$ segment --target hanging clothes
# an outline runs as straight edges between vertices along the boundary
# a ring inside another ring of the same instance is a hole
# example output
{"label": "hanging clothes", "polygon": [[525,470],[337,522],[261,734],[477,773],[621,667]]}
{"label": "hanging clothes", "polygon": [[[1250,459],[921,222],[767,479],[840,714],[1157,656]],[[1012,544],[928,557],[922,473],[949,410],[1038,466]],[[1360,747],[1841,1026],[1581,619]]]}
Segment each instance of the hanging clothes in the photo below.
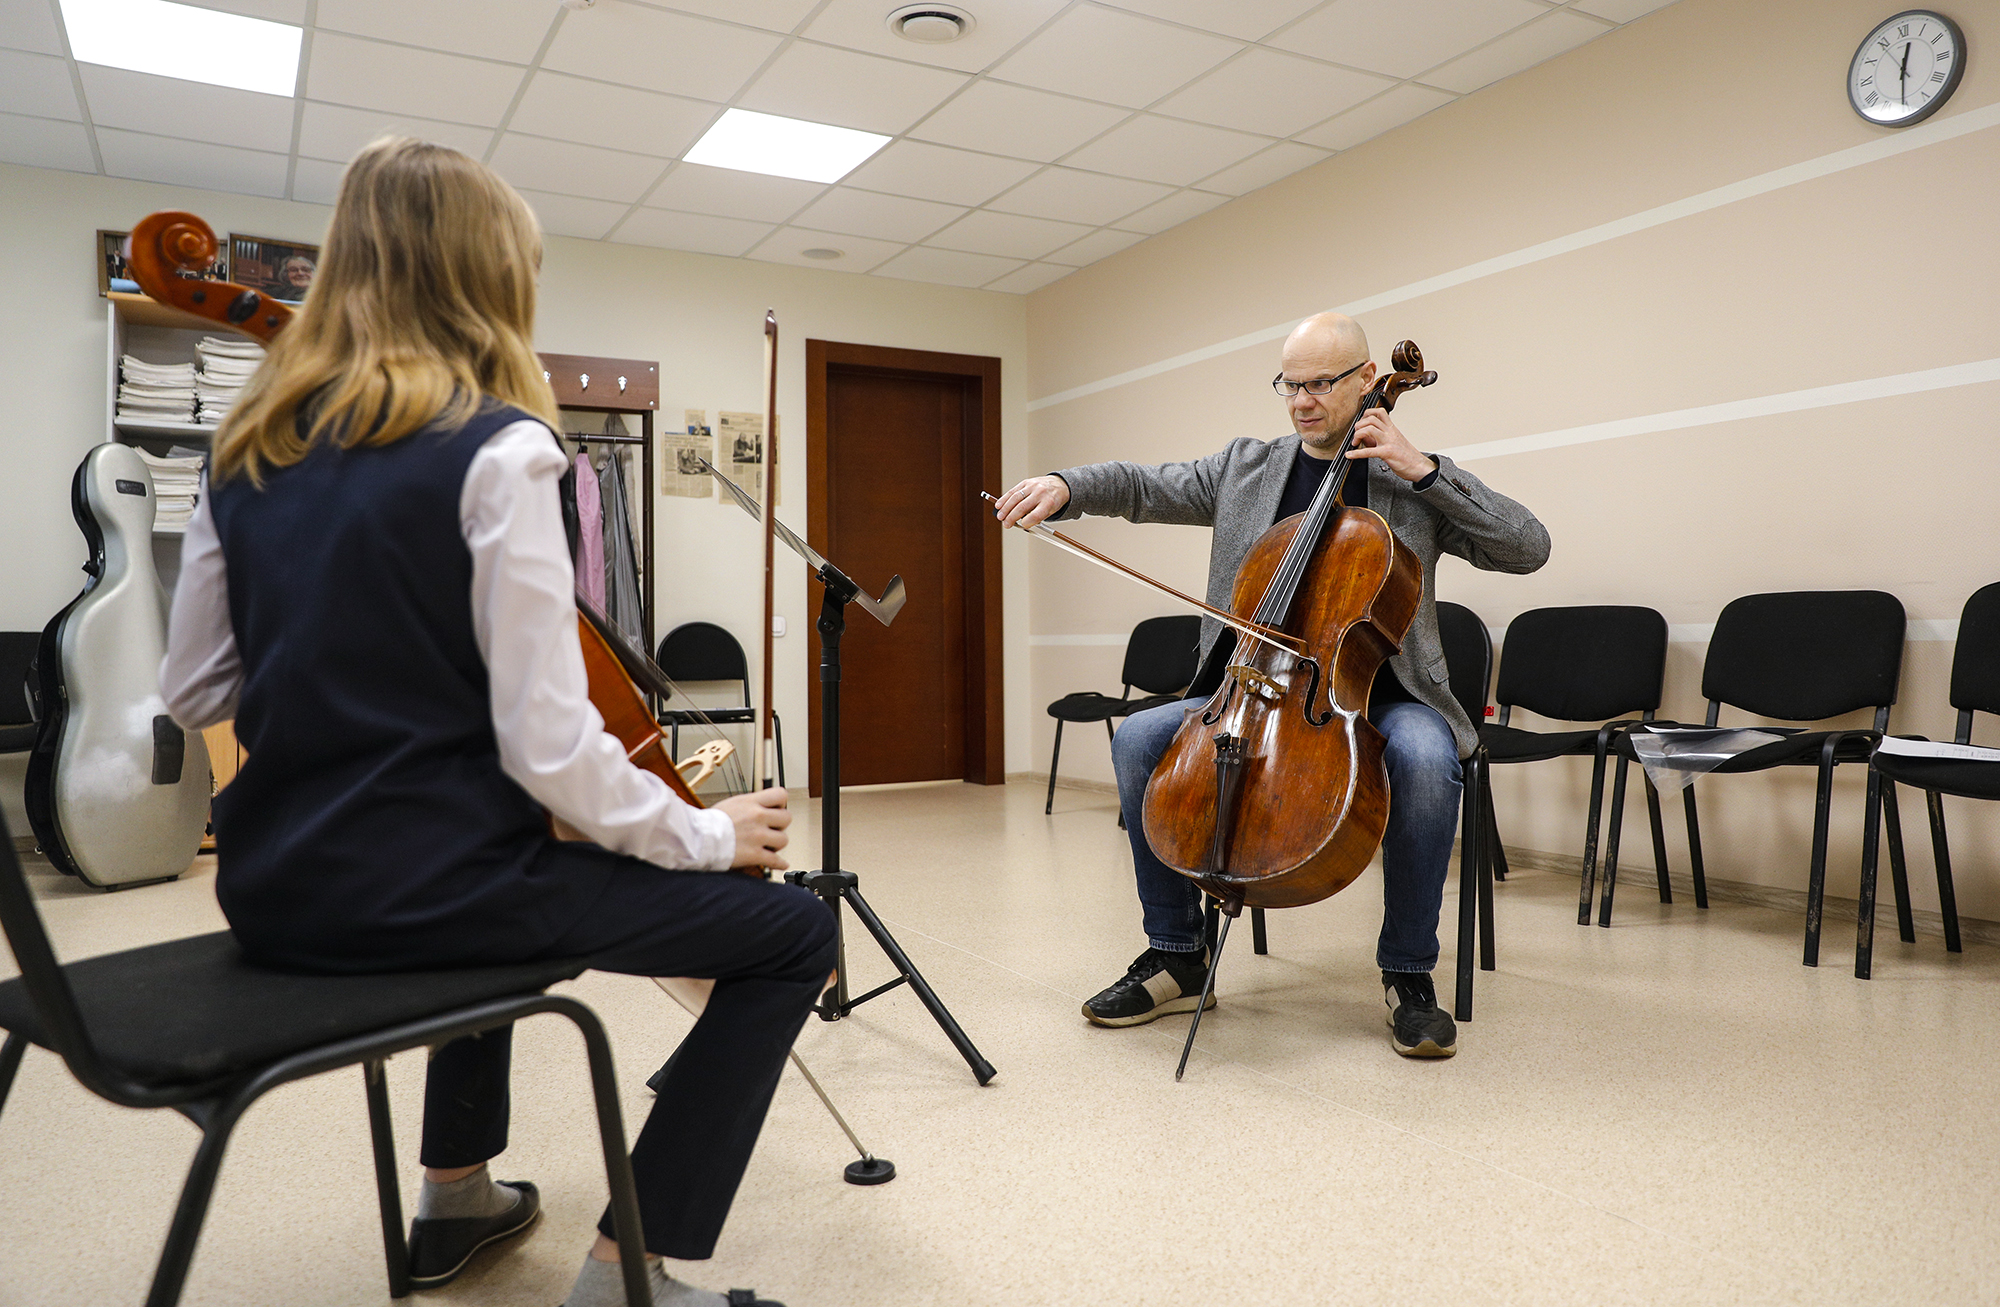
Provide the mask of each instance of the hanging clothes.
{"label": "hanging clothes", "polygon": [[576,491],[579,520],[579,535],[576,559],[576,579],[579,592],[602,612],[605,604],[604,522],[600,484],[586,452],[579,452],[575,458]]}
{"label": "hanging clothes", "polygon": [[627,489],[626,468],[621,452],[614,448],[601,471],[599,484],[603,526],[602,551],[605,562],[605,613],[615,625],[635,640],[644,641],[644,613]]}

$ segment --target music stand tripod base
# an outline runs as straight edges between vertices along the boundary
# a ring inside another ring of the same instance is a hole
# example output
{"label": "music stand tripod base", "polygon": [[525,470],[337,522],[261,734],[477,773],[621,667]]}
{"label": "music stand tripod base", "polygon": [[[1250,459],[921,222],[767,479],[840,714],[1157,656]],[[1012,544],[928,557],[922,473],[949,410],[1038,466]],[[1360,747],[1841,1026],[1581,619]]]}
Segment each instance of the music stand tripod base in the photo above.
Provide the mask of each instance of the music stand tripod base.
{"label": "music stand tripod base", "polygon": [[[997,1071],[979,1052],[859,892],[856,874],[839,869],[840,733],[840,645],[845,626],[845,607],[861,593],[859,586],[836,567],[821,560],[816,572],[825,589],[816,627],[821,636],[822,869],[787,872],[784,880],[817,893],[836,916],[837,978],[814,1009],[823,1021],[839,1021],[856,1008],[907,982],[967,1064],[981,1087],[989,1083]],[[857,997],[848,997],[843,904],[856,915],[899,972],[896,978]],[[880,1183],[855,1178],[852,1166],[848,1178],[856,1183]]]}

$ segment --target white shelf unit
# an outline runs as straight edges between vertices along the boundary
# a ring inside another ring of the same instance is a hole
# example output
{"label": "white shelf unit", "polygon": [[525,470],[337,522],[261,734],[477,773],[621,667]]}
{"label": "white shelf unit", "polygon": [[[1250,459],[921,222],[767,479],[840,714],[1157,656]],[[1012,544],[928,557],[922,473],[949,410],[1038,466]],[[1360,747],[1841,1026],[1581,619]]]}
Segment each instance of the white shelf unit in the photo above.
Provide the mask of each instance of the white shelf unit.
{"label": "white shelf unit", "polygon": [[[147,362],[166,364],[196,361],[196,343],[205,335],[227,335],[212,324],[160,304],[144,296],[113,292],[107,305],[107,332],[105,440],[138,445],[155,454],[165,454],[171,446],[205,447],[215,431],[214,425],[170,420],[121,420],[117,417],[120,359],[125,353]],[[154,529],[154,552],[162,580],[169,592],[178,574],[180,545],[185,528]]]}

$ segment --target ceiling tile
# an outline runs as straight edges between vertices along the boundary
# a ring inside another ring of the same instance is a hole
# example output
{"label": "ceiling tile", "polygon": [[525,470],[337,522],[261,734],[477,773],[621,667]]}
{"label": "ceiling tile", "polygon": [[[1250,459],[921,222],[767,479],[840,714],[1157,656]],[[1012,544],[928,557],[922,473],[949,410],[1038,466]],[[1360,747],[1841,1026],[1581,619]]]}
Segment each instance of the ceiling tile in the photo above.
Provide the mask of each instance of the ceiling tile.
{"label": "ceiling tile", "polygon": [[304,24],[307,0],[176,0],[181,3],[188,3],[201,7],[284,23]]}
{"label": "ceiling tile", "polygon": [[270,95],[151,74],[80,63],[85,98],[94,124],[286,154],[290,151],[295,102],[292,97]]}
{"label": "ceiling tile", "polygon": [[1258,153],[1272,142],[1265,138],[1143,113],[1063,159],[1065,165],[1173,185],[1184,185]]}
{"label": "ceiling tile", "polygon": [[981,79],[910,132],[910,136],[954,146],[1026,159],[1052,161],[1130,116],[1126,110]]}
{"label": "ceiling tile", "polygon": [[317,0],[316,27],[460,54],[530,64],[562,9],[547,0],[403,0]]}
{"label": "ceiling tile", "polygon": [[1068,275],[1074,268],[1045,263],[1030,263],[985,285],[984,289],[1020,294],[1029,293]]}
{"label": "ceiling tile", "polygon": [[771,225],[715,216],[686,214],[643,208],[629,216],[609,238],[615,242],[740,257],[772,230]]}
{"label": "ceiling tile", "polygon": [[1284,32],[1284,45],[1297,52],[1396,77],[1408,77],[1449,59],[1549,11],[1534,0],[1334,0],[1325,8]]}
{"label": "ceiling tile", "polygon": [[363,147],[381,135],[407,135],[453,148],[477,158],[483,158],[495,135],[491,129],[307,101],[302,112],[298,152],[302,157],[343,162],[350,159]]}
{"label": "ceiling tile", "polygon": [[970,214],[929,238],[927,244],[940,248],[1018,258],[1039,258],[1088,234],[1091,229],[1082,225],[1026,216],[982,211]]}
{"label": "ceiling tile", "polygon": [[730,101],[781,43],[779,36],[690,16],[668,13],[620,0],[600,0],[593,8],[569,13],[543,60],[543,67],[704,100]]}
{"label": "ceiling tile", "polygon": [[551,234],[591,240],[601,239],[628,212],[629,206],[613,202],[523,189],[521,194],[534,211],[544,231]]}
{"label": "ceiling tile", "polygon": [[671,7],[689,13],[783,33],[791,33],[816,7],[820,0],[671,0]]}
{"label": "ceiling tile", "polygon": [[82,121],[69,62],[59,57],[9,50],[0,50],[0,112],[74,121]]}
{"label": "ceiling tile", "polygon": [[1272,136],[1288,136],[1391,88],[1394,80],[1339,68],[1315,60],[1255,47],[1157,105],[1154,112]]}
{"label": "ceiling tile", "polygon": [[1193,190],[1185,190],[1118,220],[1120,227],[1152,234],[1160,233],[1229,201],[1230,197]]}
{"label": "ceiling tile", "polygon": [[0,161],[38,167],[93,173],[97,171],[86,129],[81,124],[0,113]]}
{"label": "ceiling tile", "polygon": [[1514,31],[1473,52],[1425,74],[1424,82],[1451,90],[1469,92],[1526,69],[1613,30],[1603,22],[1557,10],[1535,22]]}
{"label": "ceiling tile", "polygon": [[1321,0],[1212,0],[1100,0],[1117,8],[1211,31],[1245,40],[1257,40],[1315,7]]}
{"label": "ceiling tile", "polygon": [[1038,164],[904,139],[892,142],[843,179],[843,183],[865,189],[965,205],[978,205],[1037,170]]}
{"label": "ceiling tile", "polygon": [[921,240],[966,212],[961,207],[837,186],[796,216],[795,223],[814,230],[866,236],[884,240],[908,242]]}
{"label": "ceiling tile", "polygon": [[1142,108],[1220,63],[1239,48],[1235,42],[1109,9],[1082,4],[1070,9],[991,71],[995,77],[1052,91],[1089,94],[1092,98]]}
{"label": "ceiling tile", "polygon": [[65,53],[54,13],[54,6],[46,0],[11,1],[0,5],[0,47],[60,55]]}
{"label": "ceiling tile", "polygon": [[524,136],[510,132],[503,135],[490,161],[495,170],[517,187],[630,203],[637,201],[659,178],[666,164],[658,158]]}
{"label": "ceiling tile", "polygon": [[1621,23],[1629,22],[1636,18],[1671,4],[1675,0],[1576,0],[1571,6],[1575,10]]}
{"label": "ceiling tile", "polygon": [[722,112],[721,105],[573,77],[545,70],[535,73],[509,123],[510,130],[597,146],[660,156],[678,156],[691,146]]}
{"label": "ceiling tile", "polygon": [[1146,239],[1144,234],[1122,231],[1110,228],[1101,228],[1078,241],[1043,257],[1048,261],[1075,266],[1084,266],[1121,251]]}
{"label": "ceiling tile", "polygon": [[1199,180],[1200,189],[1236,196],[1258,189],[1330,157],[1327,151],[1287,141],[1281,142],[1233,167]]}
{"label": "ceiling tile", "polygon": [[287,156],[213,144],[143,135],[113,128],[99,128],[96,134],[106,174],[215,191],[281,198],[285,192]]}
{"label": "ceiling tile", "polygon": [[[908,247],[904,243],[873,240],[861,237],[786,227],[780,229],[746,256],[756,260],[827,270],[857,273],[867,272]],[[805,257],[804,250],[839,250],[840,257],[833,259]]]}
{"label": "ceiling tile", "polygon": [[[889,6],[864,0],[834,0],[801,34],[809,40],[969,72],[981,72],[1009,52],[1050,17],[1065,7],[1069,0],[1007,0],[1002,5],[978,4],[973,31],[948,44],[930,45],[909,41],[890,31],[885,20]],[[710,4],[728,4],[733,0],[710,0]]]}
{"label": "ceiling tile", "polygon": [[874,269],[877,275],[964,287],[979,287],[1022,266],[1021,260],[917,247],[905,251]]}
{"label": "ceiling tile", "polygon": [[645,203],[654,207],[767,222],[783,222],[826,189],[823,184],[682,162],[647,197]]}
{"label": "ceiling tile", "polygon": [[520,68],[441,53],[393,46],[323,31],[315,35],[307,75],[307,96],[312,99],[439,120],[497,126],[525,75]]}
{"label": "ceiling tile", "polygon": [[741,108],[872,132],[896,135],[923,117],[968,81],[962,74],[804,42],[792,42],[737,102]]}
{"label": "ceiling tile", "polygon": [[336,201],[340,183],[345,171],[346,164],[302,157],[294,162],[291,198],[297,201],[332,206]]}
{"label": "ceiling tile", "polygon": [[1457,98],[1453,94],[1413,84],[1406,83],[1313,129],[1299,134],[1298,141],[1334,150],[1347,149],[1421,116]]}
{"label": "ceiling tile", "polygon": [[1172,193],[1171,187],[1057,167],[1043,171],[989,203],[990,209],[1095,225],[1105,224]]}

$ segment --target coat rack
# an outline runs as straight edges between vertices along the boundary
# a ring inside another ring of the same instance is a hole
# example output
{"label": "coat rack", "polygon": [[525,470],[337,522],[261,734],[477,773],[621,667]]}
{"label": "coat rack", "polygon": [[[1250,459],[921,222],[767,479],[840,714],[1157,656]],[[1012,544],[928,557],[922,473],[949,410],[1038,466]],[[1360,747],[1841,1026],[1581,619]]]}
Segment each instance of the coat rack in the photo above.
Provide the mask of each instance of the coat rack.
{"label": "coat rack", "polygon": [[656,647],[654,564],[654,421],[659,395],[658,362],[642,360],[545,353],[539,355],[560,409],[641,416],[641,435],[591,434],[590,441],[611,445],[635,445],[641,447],[642,477],[640,489],[642,549],[640,587],[645,647],[650,654]]}

